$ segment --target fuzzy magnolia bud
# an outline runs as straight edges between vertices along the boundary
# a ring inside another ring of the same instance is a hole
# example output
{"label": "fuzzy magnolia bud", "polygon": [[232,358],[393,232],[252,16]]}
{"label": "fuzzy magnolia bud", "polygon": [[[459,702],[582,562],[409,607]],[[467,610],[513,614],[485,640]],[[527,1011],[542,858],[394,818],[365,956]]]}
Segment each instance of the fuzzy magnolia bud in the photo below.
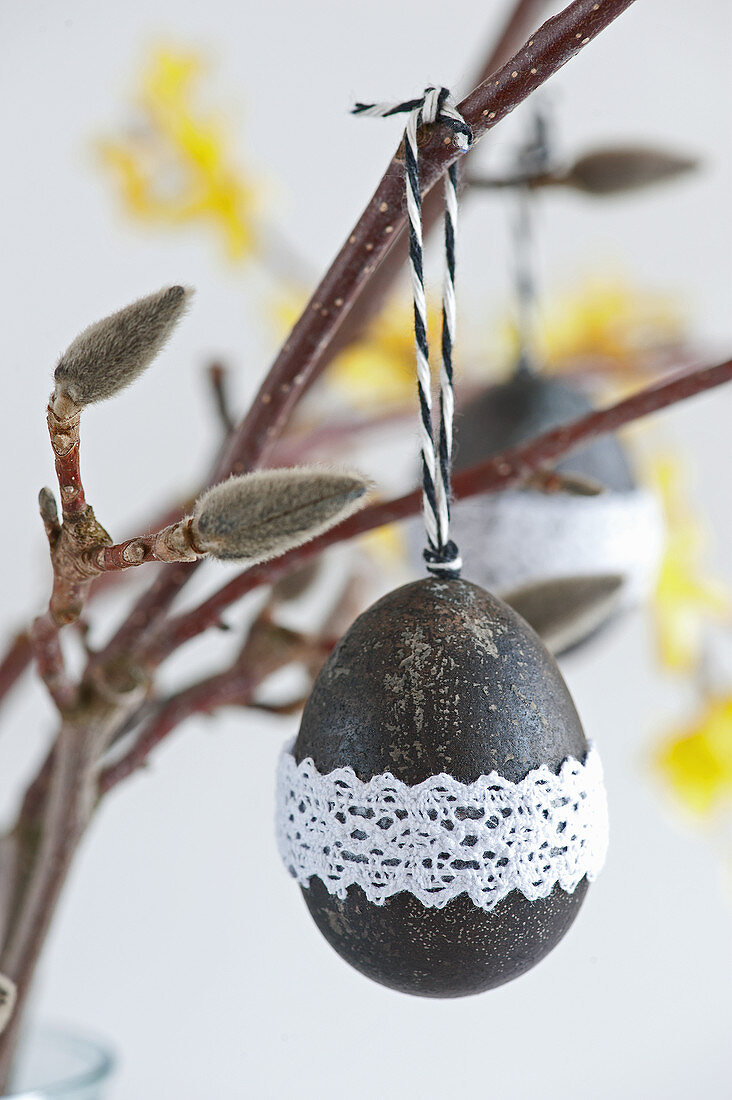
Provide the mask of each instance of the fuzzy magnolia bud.
{"label": "fuzzy magnolia bud", "polygon": [[89,326],[72,343],[62,357],[55,371],[56,397],[66,397],[81,407],[109,398],[133,382],[149,365],[167,341],[184,312],[192,291],[181,286],[172,286],[140,299],[121,310]]}
{"label": "fuzzy magnolia bud", "polygon": [[578,159],[562,179],[563,183],[586,193],[599,196],[624,193],[673,179],[698,167],[698,162],[694,159],[671,152],[642,147],[619,147],[615,149],[597,150]]}
{"label": "fuzzy magnolia bud", "polygon": [[619,606],[623,578],[615,574],[571,576],[537,581],[504,594],[503,598],[536,632],[550,651],[556,654],[566,650],[599,628]]}
{"label": "fuzzy magnolia bud", "polygon": [[356,472],[304,467],[259,471],[229,480],[208,490],[197,502],[190,531],[197,549],[219,559],[245,560],[253,564],[274,558],[306,542],[338,523],[360,507],[360,501],[368,488],[368,482]]}
{"label": "fuzzy magnolia bud", "polygon": [[53,492],[49,488],[45,487],[39,491],[38,501],[41,517],[44,523],[54,526],[58,525],[58,506]]}

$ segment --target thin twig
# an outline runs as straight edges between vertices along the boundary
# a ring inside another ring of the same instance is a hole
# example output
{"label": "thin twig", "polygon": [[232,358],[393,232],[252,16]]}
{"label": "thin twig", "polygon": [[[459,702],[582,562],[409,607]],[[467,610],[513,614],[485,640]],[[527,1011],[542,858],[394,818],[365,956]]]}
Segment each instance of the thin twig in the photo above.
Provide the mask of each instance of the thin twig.
{"label": "thin twig", "polygon": [[236,422],[231,409],[230,395],[228,388],[228,372],[226,367],[218,361],[210,365],[207,370],[207,376],[215,410],[225,438],[229,436],[236,426]]}
{"label": "thin twig", "polygon": [[160,706],[154,716],[138,734],[130,750],[100,773],[98,789],[100,795],[107,793],[110,789],[144,765],[153,749],[175,728],[188,717],[198,713],[205,713],[226,705],[245,705],[258,684],[257,678],[248,670],[238,667],[204,680],[169,698]]}
{"label": "thin twig", "polygon": [[29,634],[25,632],[20,632],[12,639],[0,663],[0,702],[2,702],[15,684],[32,662],[33,654]]}
{"label": "thin twig", "polygon": [[49,612],[35,619],[32,630],[32,647],[38,673],[57,707],[60,712],[68,710],[75,702],[77,695],[77,688],[67,674],[59,637],[59,629]]}
{"label": "thin twig", "polygon": [[254,621],[246,641],[235,663],[222,673],[203,679],[162,702],[152,717],[134,739],[132,746],[117,760],[100,772],[98,789],[101,796],[144,764],[152,751],[170,732],[191,715],[198,713],[207,713],[226,705],[246,706],[250,703],[257,688],[270,675],[294,661],[311,659],[314,650],[319,650],[319,642],[274,623],[265,612]]}
{"label": "thin twig", "polygon": [[208,713],[225,705],[250,706],[254,704],[254,695],[258,687],[273,673],[293,663],[301,662],[313,677],[338,640],[333,631],[338,610],[347,612],[352,593],[343,592],[327,617],[320,632],[314,636],[294,631],[276,622],[272,616],[272,605],[266,605],[252,623],[245,641],[233,665],[222,673],[203,679],[159,704],[150,719],[134,739],[132,745],[119,759],[101,770],[98,787],[100,796],[143,765],[154,748],[180,723],[195,713]]}
{"label": "thin twig", "polygon": [[48,429],[53,450],[62,510],[63,523],[59,524],[53,493],[46,489],[42,490],[39,499],[40,510],[48,538],[53,572],[53,588],[49,604],[50,620],[57,628],[79,620],[94,575],[100,571],[89,567],[85,559],[87,549],[111,544],[111,538],[95,517],[92,507],[86,501],[79,463],[80,437],[80,408],[65,400],[54,400],[53,395],[47,410]]}

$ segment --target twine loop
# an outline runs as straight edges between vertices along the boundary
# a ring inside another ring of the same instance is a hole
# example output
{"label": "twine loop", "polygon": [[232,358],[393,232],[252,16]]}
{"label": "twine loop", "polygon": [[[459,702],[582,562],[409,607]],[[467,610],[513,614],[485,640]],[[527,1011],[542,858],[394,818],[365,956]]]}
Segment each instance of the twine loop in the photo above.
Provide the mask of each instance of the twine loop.
{"label": "twine loop", "polygon": [[440,409],[437,450],[433,434],[431,380],[427,334],[427,312],[423,270],[423,236],[417,134],[421,125],[439,123],[451,128],[456,145],[465,153],[473,142],[472,130],[458,110],[448,88],[429,86],[421,98],[394,104],[386,103],[356,104],[352,113],[380,118],[409,112],[405,133],[405,178],[409,236],[409,250],[414,309],[414,321],[423,483],[423,506],[427,543],[424,556],[428,572],[441,577],[459,577],[462,563],[458,549],[449,536],[454,407],[452,351],[454,343],[456,320],[455,293],[455,242],[457,218],[457,169],[453,162],[445,174],[444,261],[440,386]]}

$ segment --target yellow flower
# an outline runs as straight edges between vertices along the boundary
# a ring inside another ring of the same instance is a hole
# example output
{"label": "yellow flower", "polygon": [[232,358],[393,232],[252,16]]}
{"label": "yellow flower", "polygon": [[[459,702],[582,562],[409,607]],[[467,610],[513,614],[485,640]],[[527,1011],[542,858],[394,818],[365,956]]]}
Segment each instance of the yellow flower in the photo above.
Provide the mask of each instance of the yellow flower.
{"label": "yellow flower", "polygon": [[[684,339],[684,324],[677,305],[669,297],[638,290],[619,277],[593,276],[584,280],[579,288],[547,298],[537,310],[536,352],[544,369],[554,372],[565,372],[588,365],[600,367],[605,373],[633,382],[641,356],[654,349],[678,345]],[[519,354],[519,339],[514,319],[505,318],[498,325],[494,340],[499,360],[513,365]]]}
{"label": "yellow flower", "polygon": [[197,54],[163,47],[153,53],[142,72],[137,99],[144,121],[143,127],[98,143],[102,160],[115,176],[123,202],[130,213],[139,219],[170,226],[204,221],[214,225],[222,237],[228,254],[234,261],[250,255],[256,246],[253,216],[256,204],[255,189],[235,163],[232,148],[233,144],[221,121],[196,107],[195,90],[205,67]]}
{"label": "yellow flower", "polygon": [[[363,338],[343,350],[329,367],[324,380],[331,390],[342,395],[353,406],[371,411],[384,407],[416,402],[416,368],[412,303],[394,303],[388,305],[372,323]],[[299,317],[305,302],[304,294],[300,297],[294,296],[282,297],[273,303],[272,310],[278,332],[287,332]],[[428,331],[433,371],[439,370],[441,307],[428,303]]]}
{"label": "yellow flower", "polygon": [[719,808],[721,804],[732,799],[732,695],[707,699],[702,711],[690,725],[672,732],[656,753],[656,767],[675,795],[693,812],[706,815]]}
{"label": "yellow flower", "polygon": [[[364,338],[343,351],[332,364],[327,375],[328,382],[359,408],[409,403],[416,398],[416,371],[413,310],[412,304],[391,303],[379,316],[370,327]],[[441,311],[438,306],[428,305],[428,332],[431,343],[433,369],[438,369]]]}
{"label": "yellow flower", "polygon": [[730,612],[729,594],[721,583],[703,575],[702,555],[706,540],[702,528],[684,500],[681,472],[677,460],[667,457],[657,461],[654,476],[664,504],[667,528],[665,549],[654,599],[656,630],[661,662],[669,669],[680,672],[692,671],[698,665],[702,647],[705,623],[710,618],[720,618]]}
{"label": "yellow flower", "polygon": [[545,360],[550,367],[563,369],[581,360],[600,359],[615,369],[632,372],[638,354],[655,347],[678,343],[683,335],[683,327],[674,304],[666,297],[632,288],[619,279],[606,279],[594,277],[585,282],[581,288],[559,300],[548,311],[542,326],[541,341]]}

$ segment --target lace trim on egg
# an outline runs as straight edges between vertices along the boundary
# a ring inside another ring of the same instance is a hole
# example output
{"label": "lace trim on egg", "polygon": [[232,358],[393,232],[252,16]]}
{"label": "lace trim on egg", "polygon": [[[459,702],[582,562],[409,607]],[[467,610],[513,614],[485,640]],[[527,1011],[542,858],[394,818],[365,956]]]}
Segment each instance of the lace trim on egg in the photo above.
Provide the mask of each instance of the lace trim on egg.
{"label": "lace trim on egg", "polygon": [[288,748],[282,754],[278,770],[277,826],[279,850],[288,869],[302,886],[307,886],[312,875],[320,877],[330,893],[344,899],[349,886],[359,885],[370,901],[379,904],[404,890],[412,893],[427,907],[441,908],[458,895],[466,892],[476,906],[488,911],[515,888],[531,901],[548,896],[556,884],[570,894],[585,876],[592,882],[604,863],[607,846],[607,807],[599,754],[591,747],[583,763],[568,757],[556,775],[545,766],[531,771],[521,782],[513,783],[494,772],[466,785],[443,773],[410,787],[387,772],[362,782],[349,766],[322,776],[310,758],[298,765]]}

